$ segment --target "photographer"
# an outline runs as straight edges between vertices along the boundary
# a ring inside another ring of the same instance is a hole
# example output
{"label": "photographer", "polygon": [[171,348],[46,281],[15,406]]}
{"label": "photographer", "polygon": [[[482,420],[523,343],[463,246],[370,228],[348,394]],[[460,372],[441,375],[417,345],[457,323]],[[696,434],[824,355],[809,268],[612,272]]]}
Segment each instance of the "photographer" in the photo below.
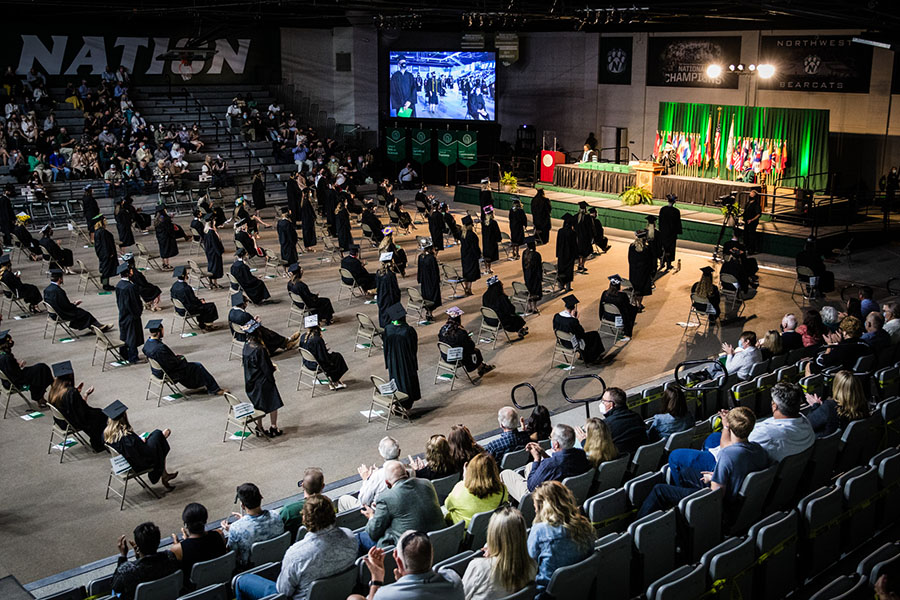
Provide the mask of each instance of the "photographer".
{"label": "photographer", "polygon": [[748,200],[744,207],[743,213],[744,227],[744,244],[746,248],[748,256],[757,253],[757,239],[756,230],[762,214],[762,209],[759,196],[760,188],[756,187],[750,191]]}

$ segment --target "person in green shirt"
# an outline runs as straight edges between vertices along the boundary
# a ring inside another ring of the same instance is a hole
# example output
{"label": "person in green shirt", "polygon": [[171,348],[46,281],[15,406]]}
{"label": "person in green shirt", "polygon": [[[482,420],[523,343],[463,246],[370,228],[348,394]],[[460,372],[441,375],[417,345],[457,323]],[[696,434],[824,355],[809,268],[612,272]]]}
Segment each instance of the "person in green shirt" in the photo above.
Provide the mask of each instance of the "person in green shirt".
{"label": "person in green shirt", "polygon": [[295,502],[283,505],[280,514],[286,531],[290,531],[292,540],[296,539],[297,532],[302,523],[302,513],[303,507],[307,498],[315,494],[320,494],[324,487],[324,475],[322,470],[316,467],[310,467],[305,470],[303,479],[298,482],[298,486],[303,489],[303,498]]}
{"label": "person in green shirt", "polygon": [[482,452],[471,459],[465,466],[463,480],[456,484],[445,501],[444,508],[448,522],[455,523],[462,520],[467,528],[471,519],[475,514],[493,510],[509,501],[508,491],[500,479],[499,470],[493,456],[486,452]]}

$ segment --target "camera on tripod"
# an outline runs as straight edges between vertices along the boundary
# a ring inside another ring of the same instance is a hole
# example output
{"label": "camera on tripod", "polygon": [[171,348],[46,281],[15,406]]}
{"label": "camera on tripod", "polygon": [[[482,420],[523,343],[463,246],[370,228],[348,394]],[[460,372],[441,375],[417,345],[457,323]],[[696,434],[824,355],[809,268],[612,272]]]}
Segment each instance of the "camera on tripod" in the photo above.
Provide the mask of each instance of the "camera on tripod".
{"label": "camera on tripod", "polygon": [[734,205],[737,201],[737,191],[733,191],[728,194],[719,197],[715,202],[716,205],[721,206],[727,206]]}

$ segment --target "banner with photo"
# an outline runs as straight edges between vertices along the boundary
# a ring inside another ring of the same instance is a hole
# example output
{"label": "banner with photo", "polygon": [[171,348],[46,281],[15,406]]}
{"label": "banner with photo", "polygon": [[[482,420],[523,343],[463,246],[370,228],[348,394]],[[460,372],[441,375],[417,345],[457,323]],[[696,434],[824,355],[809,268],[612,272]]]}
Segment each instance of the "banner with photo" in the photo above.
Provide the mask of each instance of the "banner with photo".
{"label": "banner with photo", "polygon": [[[738,76],[728,71],[727,65],[740,62],[741,46],[741,36],[712,36],[708,37],[650,37],[648,41],[647,76],[646,86],[715,88],[738,89]],[[723,65],[723,71],[717,78],[710,78],[707,74],[707,67],[711,64]]]}
{"label": "banner with photo", "polygon": [[464,167],[468,168],[474,165],[477,161],[477,133],[473,131],[457,131],[457,144],[458,160]]}
{"label": "banner with photo", "polygon": [[625,37],[600,37],[598,84],[630,85],[632,68],[632,36]]}
{"label": "banner with photo", "polygon": [[386,131],[386,141],[385,148],[388,159],[395,163],[404,160],[406,156],[406,147],[407,129],[403,128],[388,128]]}
{"label": "banner with photo", "polygon": [[447,166],[455,164],[457,160],[457,139],[454,131],[446,130],[438,133],[438,140],[437,145],[438,157],[438,161]]}
{"label": "banner with photo", "polygon": [[431,160],[431,153],[432,137],[433,131],[429,129],[420,129],[412,131],[411,148],[411,156],[412,160],[420,164],[425,164]]}
{"label": "banner with photo", "polygon": [[777,68],[772,78],[759,80],[760,89],[809,92],[868,93],[871,76],[873,47],[866,45],[852,43],[852,36],[791,35],[787,36],[761,36],[760,63],[771,63]]}

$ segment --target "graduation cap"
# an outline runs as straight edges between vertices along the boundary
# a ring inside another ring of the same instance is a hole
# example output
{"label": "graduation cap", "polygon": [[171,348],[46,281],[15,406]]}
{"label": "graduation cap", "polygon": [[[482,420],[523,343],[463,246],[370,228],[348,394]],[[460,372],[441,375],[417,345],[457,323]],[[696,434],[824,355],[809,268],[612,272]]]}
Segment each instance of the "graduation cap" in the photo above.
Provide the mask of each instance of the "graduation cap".
{"label": "graduation cap", "polygon": [[126,253],[121,256],[121,260],[128,262],[129,261],[133,260],[134,256],[133,253],[128,252],[130,253]]}
{"label": "graduation cap", "polygon": [[382,230],[382,234],[387,235],[389,235],[393,233],[393,228],[389,226],[385,226]]}
{"label": "graduation cap", "polygon": [[236,198],[235,202],[235,206],[237,206],[243,203],[244,201],[244,197],[242,196],[240,196]]}
{"label": "graduation cap", "polygon": [[97,223],[103,219],[104,219],[104,215],[101,213],[92,217],[91,220],[92,223]]}
{"label": "graduation cap", "polygon": [[499,277],[496,275],[492,275],[494,276],[489,277],[486,282],[488,286],[491,286],[500,282]]}
{"label": "graduation cap", "polygon": [[246,249],[242,248],[238,248],[236,251],[236,256],[240,258],[244,257],[247,253]]}
{"label": "graduation cap", "polygon": [[672,193],[666,195],[666,198],[668,202],[672,203],[676,202],[677,198],[678,198],[676,194]]}
{"label": "graduation cap", "polygon": [[445,311],[449,316],[454,317],[459,317],[464,314],[464,311],[458,307],[457,306],[453,306]]}
{"label": "graduation cap", "polygon": [[492,214],[494,210],[494,209],[493,205],[488,205],[483,208],[483,212],[487,214]]}
{"label": "graduation cap", "polygon": [[121,275],[123,274],[127,271],[131,269],[131,265],[127,262],[122,262],[124,263],[119,264],[117,268],[117,274]]}
{"label": "graduation cap", "polygon": [[387,311],[387,316],[393,321],[401,320],[406,318],[407,314],[406,310],[401,303],[398,302],[388,307]]}
{"label": "graduation cap", "polygon": [[53,376],[56,378],[67,376],[74,375],[74,371],[72,365],[70,361],[65,361],[56,363],[51,366]]}
{"label": "graduation cap", "polygon": [[5,254],[1,256],[0,257],[0,265],[6,264],[10,264],[11,262],[11,258],[9,254]]}
{"label": "graduation cap", "polygon": [[653,215],[650,215],[646,216],[646,221],[650,224],[655,224],[657,220],[657,216]]}
{"label": "graduation cap", "polygon": [[231,295],[231,306],[238,306],[245,303],[245,300],[242,292],[236,292]]}
{"label": "graduation cap", "polygon": [[103,409],[101,410],[108,418],[113,420],[117,419],[123,415],[127,410],[127,406],[119,400],[115,400],[115,401]]}
{"label": "graduation cap", "polygon": [[63,270],[59,269],[50,269],[48,274],[52,277],[56,276],[58,277],[63,275]]}
{"label": "graduation cap", "polygon": [[419,239],[419,243],[421,248],[423,249],[427,249],[433,247],[433,243],[431,238],[424,237]]}
{"label": "graduation cap", "polygon": [[713,268],[708,266],[705,266],[700,269],[704,274],[710,274],[710,275],[714,273],[714,269]]}
{"label": "graduation cap", "polygon": [[473,221],[471,217],[472,216],[466,215],[467,216],[463,217],[461,221],[463,226],[469,226],[473,225]]}
{"label": "graduation cap", "polygon": [[292,264],[288,266],[287,271],[290,273],[294,273],[300,271],[301,269],[300,265],[297,263],[292,263]]}
{"label": "graduation cap", "polygon": [[393,256],[393,252],[384,252],[380,254],[380,259],[379,257],[380,262],[387,262],[391,261]]}
{"label": "graduation cap", "polygon": [[52,233],[53,227],[51,224],[46,224],[45,226],[41,228],[41,232],[42,234],[48,231],[51,231]]}
{"label": "graduation cap", "polygon": [[533,236],[526,236],[523,240],[525,244],[531,244],[536,242],[536,238]]}
{"label": "graduation cap", "polygon": [[637,238],[647,238],[648,236],[648,231],[645,229],[641,229],[643,230],[636,231],[635,234]]}
{"label": "graduation cap", "polygon": [[609,281],[614,284],[619,285],[620,285],[622,280],[621,279],[620,275],[616,274],[609,276],[608,277]]}
{"label": "graduation cap", "polygon": [[286,215],[290,213],[290,209],[286,206],[282,207],[281,207],[280,211],[282,215]]}
{"label": "graduation cap", "polygon": [[359,253],[360,249],[359,245],[353,244],[349,247],[349,252],[353,255],[355,255]]}
{"label": "graduation cap", "polygon": [[589,207],[588,212],[588,213],[592,215],[596,215],[597,213],[597,209],[594,207]]}
{"label": "graduation cap", "polygon": [[204,215],[203,218],[204,221],[208,222],[214,219],[215,214],[211,212]]}
{"label": "graduation cap", "polygon": [[155,208],[155,213],[165,212],[165,205],[160,203],[161,204],[157,204]]}
{"label": "graduation cap", "polygon": [[254,319],[249,321],[243,326],[242,325],[242,330],[247,333],[252,333],[260,327],[260,323]]}
{"label": "graduation cap", "polygon": [[490,178],[488,177],[486,177],[481,180],[481,184],[489,184],[490,182]]}
{"label": "graduation cap", "polygon": [[588,205],[586,201],[580,201],[578,205],[579,207],[579,209],[587,209],[588,207]]}
{"label": "graduation cap", "polygon": [[146,329],[152,332],[158,331],[158,330],[162,329],[163,325],[163,319],[152,319],[147,322]]}
{"label": "graduation cap", "polygon": [[18,212],[20,213],[16,213],[16,217],[19,222],[24,223],[31,219],[31,216],[26,213],[22,212]]}
{"label": "graduation cap", "polygon": [[173,277],[178,278],[182,278],[184,275],[187,268],[182,265],[180,265],[173,268]]}
{"label": "graduation cap", "polygon": [[580,302],[574,294],[569,294],[562,299],[566,308],[569,309],[573,308]]}
{"label": "graduation cap", "polygon": [[304,317],[304,327],[308,328],[317,327],[318,325],[318,318],[317,314]]}
{"label": "graduation cap", "polygon": [[242,218],[237,221],[234,224],[235,227],[239,227],[247,224],[248,223],[248,219],[246,218]]}
{"label": "graduation cap", "polygon": [[84,191],[91,190],[93,186],[91,185],[93,184],[86,184],[83,188]]}
{"label": "graduation cap", "polygon": [[0,331],[0,342],[5,341],[9,336],[10,330],[2,330],[4,331]]}

